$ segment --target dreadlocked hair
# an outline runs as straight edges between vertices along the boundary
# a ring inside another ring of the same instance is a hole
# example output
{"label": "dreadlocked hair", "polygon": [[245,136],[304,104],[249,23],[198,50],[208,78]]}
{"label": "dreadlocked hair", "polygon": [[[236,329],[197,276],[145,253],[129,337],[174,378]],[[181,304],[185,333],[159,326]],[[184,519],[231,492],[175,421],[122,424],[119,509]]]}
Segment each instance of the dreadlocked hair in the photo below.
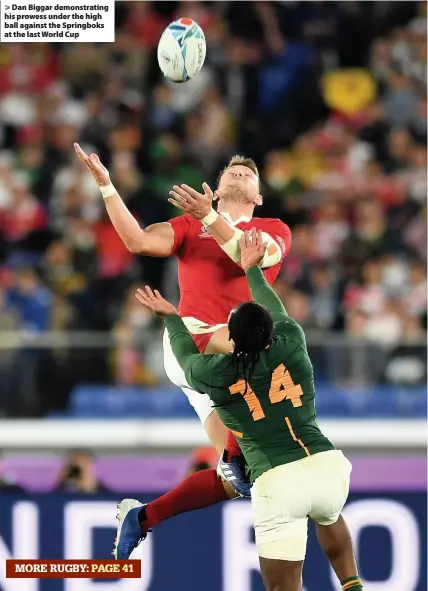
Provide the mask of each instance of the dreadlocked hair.
{"label": "dreadlocked hair", "polygon": [[231,362],[236,368],[236,380],[241,372],[245,383],[245,389],[244,394],[247,393],[249,381],[260,358],[260,353],[269,346],[272,340],[273,332],[273,323],[272,318],[268,311],[258,304],[250,301],[239,306],[231,315],[228,322],[230,337],[234,343],[234,347]]}

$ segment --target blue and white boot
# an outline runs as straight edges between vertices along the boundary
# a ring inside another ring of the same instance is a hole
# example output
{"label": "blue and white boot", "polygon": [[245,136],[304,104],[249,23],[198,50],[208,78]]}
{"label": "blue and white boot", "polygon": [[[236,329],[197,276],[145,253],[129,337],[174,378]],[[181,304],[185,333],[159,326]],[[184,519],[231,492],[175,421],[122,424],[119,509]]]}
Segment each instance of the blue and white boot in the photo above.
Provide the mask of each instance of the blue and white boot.
{"label": "blue and white boot", "polygon": [[147,534],[141,527],[138,517],[140,511],[145,505],[134,499],[124,499],[117,505],[119,512],[116,517],[119,522],[114,547],[112,554],[116,559],[123,560],[128,559],[135,548],[146,538]]}
{"label": "blue and white boot", "polygon": [[231,462],[226,462],[227,452],[225,451],[219,461],[217,468],[217,473],[221,478],[229,483],[242,498],[251,498],[251,486],[246,474],[244,456],[237,456],[233,457]]}

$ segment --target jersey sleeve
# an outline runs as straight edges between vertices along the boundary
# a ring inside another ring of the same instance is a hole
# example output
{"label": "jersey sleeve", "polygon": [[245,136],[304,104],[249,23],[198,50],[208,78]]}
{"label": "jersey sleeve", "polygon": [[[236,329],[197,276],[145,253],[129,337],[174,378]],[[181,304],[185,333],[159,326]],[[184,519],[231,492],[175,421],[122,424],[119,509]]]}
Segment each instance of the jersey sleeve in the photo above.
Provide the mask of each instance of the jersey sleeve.
{"label": "jersey sleeve", "polygon": [[281,254],[281,258],[280,261],[282,262],[284,258],[288,255],[291,247],[291,233],[290,228],[279,219],[272,219],[268,220],[263,220],[265,221],[260,228],[264,233],[269,235],[275,243],[279,249]]}
{"label": "jersey sleeve", "polygon": [[171,315],[166,318],[165,323],[173,352],[178,362],[184,373],[189,386],[198,392],[208,394],[214,402],[221,402],[224,397],[220,384],[216,385],[222,373],[217,370],[223,356],[221,355],[208,355],[200,354],[198,349],[190,333],[184,324],[183,320],[177,315]]}
{"label": "jersey sleeve", "polygon": [[195,391],[206,393],[214,403],[219,404],[225,403],[230,399],[230,395],[225,393],[225,389],[222,383],[222,370],[224,366],[223,362],[224,356],[220,354],[215,354],[209,355],[203,354],[199,354],[197,358],[195,356],[185,368],[185,375],[188,383]]}
{"label": "jersey sleeve", "polygon": [[280,322],[286,320],[289,318],[286,310],[282,302],[276,293],[266,280],[259,266],[255,266],[248,269],[246,273],[248,283],[253,300],[267,309],[271,313],[274,323]]}
{"label": "jersey sleeve", "polygon": [[171,225],[174,231],[174,244],[172,250],[170,254],[172,255],[177,254],[183,244],[185,238],[189,233],[191,225],[192,219],[189,215],[185,214],[171,219],[166,222]]}
{"label": "jersey sleeve", "polygon": [[298,343],[306,350],[306,341],[304,332],[301,326],[292,318],[288,314],[282,302],[274,290],[267,282],[259,266],[249,268],[246,274],[253,300],[266,308],[271,314],[274,324],[276,334],[284,336]]}
{"label": "jersey sleeve", "polygon": [[306,340],[304,332],[302,328],[295,320],[288,316],[287,320],[283,320],[275,323],[275,333],[278,335],[285,336],[290,340],[298,344],[306,351]]}

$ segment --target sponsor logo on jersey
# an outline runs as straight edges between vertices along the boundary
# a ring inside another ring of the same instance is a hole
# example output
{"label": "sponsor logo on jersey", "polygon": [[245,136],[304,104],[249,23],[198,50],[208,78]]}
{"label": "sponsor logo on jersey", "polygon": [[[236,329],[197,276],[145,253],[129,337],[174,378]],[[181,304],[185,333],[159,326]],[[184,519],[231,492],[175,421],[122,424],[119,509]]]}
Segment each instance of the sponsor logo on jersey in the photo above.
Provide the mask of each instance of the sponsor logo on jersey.
{"label": "sponsor logo on jersey", "polygon": [[209,234],[207,228],[204,226],[202,226],[201,230],[201,234],[199,234],[199,237],[202,238],[213,238],[211,234]]}

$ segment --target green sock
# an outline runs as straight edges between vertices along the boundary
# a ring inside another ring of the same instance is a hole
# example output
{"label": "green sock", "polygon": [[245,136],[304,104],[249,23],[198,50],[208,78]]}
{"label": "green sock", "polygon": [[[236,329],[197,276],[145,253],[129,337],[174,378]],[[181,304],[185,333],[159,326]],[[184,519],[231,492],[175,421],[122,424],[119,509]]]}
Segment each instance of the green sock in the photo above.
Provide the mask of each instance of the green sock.
{"label": "green sock", "polygon": [[363,587],[361,579],[357,576],[353,576],[345,579],[341,581],[342,589],[342,591],[363,591]]}

